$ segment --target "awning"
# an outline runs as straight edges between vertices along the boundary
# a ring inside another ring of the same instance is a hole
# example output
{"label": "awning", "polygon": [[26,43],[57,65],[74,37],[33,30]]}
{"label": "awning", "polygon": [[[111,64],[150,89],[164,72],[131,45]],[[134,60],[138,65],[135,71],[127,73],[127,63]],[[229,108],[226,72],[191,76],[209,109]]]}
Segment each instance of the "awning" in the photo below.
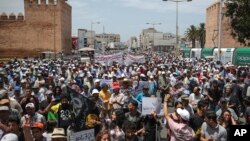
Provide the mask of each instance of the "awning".
{"label": "awning", "polygon": [[237,48],[234,53],[233,62],[234,65],[250,65],[250,48]]}
{"label": "awning", "polygon": [[206,56],[213,56],[213,52],[214,48],[203,48],[201,52],[201,58],[206,58]]}

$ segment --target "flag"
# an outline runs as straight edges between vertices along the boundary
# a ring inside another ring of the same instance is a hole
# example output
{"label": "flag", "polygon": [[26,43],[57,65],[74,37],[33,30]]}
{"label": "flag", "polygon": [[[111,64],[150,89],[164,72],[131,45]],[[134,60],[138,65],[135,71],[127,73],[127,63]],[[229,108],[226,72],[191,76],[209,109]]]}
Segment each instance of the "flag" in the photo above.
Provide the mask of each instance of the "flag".
{"label": "flag", "polygon": [[74,131],[76,132],[88,129],[90,128],[85,125],[86,121],[87,115],[92,108],[94,107],[95,103],[86,97],[85,97],[69,87],[67,87],[67,90],[69,95],[71,99],[71,103],[73,108],[73,120],[74,118],[72,125]]}

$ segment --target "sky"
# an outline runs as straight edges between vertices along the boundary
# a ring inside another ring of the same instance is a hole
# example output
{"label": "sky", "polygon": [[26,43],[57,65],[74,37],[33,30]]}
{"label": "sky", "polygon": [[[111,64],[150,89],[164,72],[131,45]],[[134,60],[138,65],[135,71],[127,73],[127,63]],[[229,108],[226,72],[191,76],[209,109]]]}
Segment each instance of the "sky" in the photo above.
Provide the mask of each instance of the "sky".
{"label": "sky", "polygon": [[[77,29],[91,29],[91,23],[99,21],[101,24],[93,24],[93,30],[97,33],[103,33],[103,28],[106,33],[111,33],[120,34],[121,38],[121,41],[126,41],[132,36],[138,37],[144,28],[145,29],[151,27],[153,27],[152,23],[161,23],[161,25],[154,25],[157,31],[165,32],[176,33],[176,2],[157,0],[68,0],[68,2],[72,7],[72,35],[77,35]],[[198,25],[206,20],[206,8],[213,3],[214,0],[192,0],[190,3],[184,0],[180,0],[186,2],[179,2],[178,6],[179,6],[178,14],[179,16],[179,35],[183,36],[187,28],[191,25]],[[20,12],[24,13],[23,0],[0,0],[0,13],[5,12],[9,15],[12,11],[17,14]]]}

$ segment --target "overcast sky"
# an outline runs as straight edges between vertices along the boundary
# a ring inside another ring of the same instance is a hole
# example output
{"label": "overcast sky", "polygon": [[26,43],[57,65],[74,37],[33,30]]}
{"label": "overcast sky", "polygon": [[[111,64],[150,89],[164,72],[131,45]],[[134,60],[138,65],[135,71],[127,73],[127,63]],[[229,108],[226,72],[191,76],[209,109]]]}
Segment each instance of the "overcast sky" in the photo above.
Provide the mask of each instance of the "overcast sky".
{"label": "overcast sky", "polygon": [[[77,29],[80,28],[91,29],[91,22],[101,21],[101,24],[94,24],[92,29],[99,33],[103,33],[103,27],[105,27],[105,33],[115,33],[121,35],[121,40],[124,41],[128,40],[132,36],[136,36],[138,37],[142,30],[149,27],[153,26],[145,23],[163,23],[160,25],[156,25],[155,27],[158,31],[175,33],[176,21],[176,3],[170,1],[154,0],[68,0],[68,2],[72,7],[72,34],[77,36]],[[186,29],[191,25],[196,25],[198,26],[201,22],[205,22],[206,17],[206,8],[213,3],[214,0],[194,0],[191,2],[179,2],[179,34],[183,35]],[[23,12],[23,0],[0,0],[0,13],[5,12],[9,14],[12,12],[16,13]]]}

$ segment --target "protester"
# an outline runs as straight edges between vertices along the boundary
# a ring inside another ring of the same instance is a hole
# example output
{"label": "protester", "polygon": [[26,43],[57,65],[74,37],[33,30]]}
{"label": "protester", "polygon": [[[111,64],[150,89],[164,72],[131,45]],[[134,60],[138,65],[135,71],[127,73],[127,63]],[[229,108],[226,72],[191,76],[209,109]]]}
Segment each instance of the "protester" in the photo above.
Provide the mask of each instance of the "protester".
{"label": "protester", "polygon": [[217,117],[218,120],[221,115],[223,111],[228,110],[229,110],[231,114],[235,121],[238,121],[239,119],[237,115],[233,109],[228,107],[228,100],[224,98],[221,98],[219,103],[220,107],[216,113]]}
{"label": "protester", "polygon": [[123,109],[117,109],[119,110],[115,110],[112,112],[111,119],[110,127],[109,127],[111,139],[113,141],[125,141],[125,134],[122,128],[123,123],[125,119],[125,115],[122,110]]}
{"label": "protester", "polygon": [[213,111],[207,111],[205,115],[205,120],[204,118],[205,122],[202,124],[201,131],[201,135],[200,139],[201,141],[214,140],[227,141],[227,132],[225,128],[218,124],[215,112]]}
{"label": "protester", "polygon": [[18,136],[18,141],[25,141],[24,139],[24,135],[21,128],[21,123],[19,118],[12,116],[9,118],[9,126],[8,124],[11,133],[13,133]]}
{"label": "protester", "polygon": [[176,111],[178,115],[177,117],[178,117],[179,122],[175,122],[169,115],[168,110],[168,101],[170,97],[170,95],[166,95],[164,101],[164,113],[165,117],[167,120],[169,128],[170,129],[172,134],[171,135],[170,140],[181,140],[192,141],[195,135],[193,130],[192,128],[188,126],[188,122],[190,117],[190,115],[188,111],[184,109],[178,108]]}
{"label": "protester", "polygon": [[96,141],[111,141],[109,131],[108,130],[104,130],[104,131],[99,132],[96,137]]}
{"label": "protester", "polygon": [[115,86],[114,88],[113,86],[113,92],[114,92],[111,96],[109,100],[109,102],[112,106],[112,109],[116,110],[117,109],[122,109],[124,104],[124,94],[120,93],[120,88],[119,86]]}
{"label": "protester", "polygon": [[[167,134],[170,134],[171,139],[179,139],[179,135],[183,135],[184,140],[194,138],[194,140],[205,139],[210,139],[202,129],[202,123],[207,120],[205,117],[205,111],[209,109],[217,113],[215,117],[217,123],[211,121],[207,125],[213,132],[215,128],[221,130],[219,123],[227,129],[231,122],[229,118],[230,114],[237,123],[250,125],[249,110],[250,77],[249,66],[244,66],[237,67],[229,63],[218,66],[213,60],[188,58],[179,58],[167,53],[157,53],[150,51],[139,50],[135,53],[145,56],[146,62],[127,62],[127,59],[123,64],[117,62],[101,63],[97,62],[93,63],[83,62],[76,59],[69,58],[65,59],[49,59],[45,60],[39,59],[13,59],[7,62],[0,63],[0,109],[1,113],[0,140],[3,135],[14,134],[18,136],[20,141],[23,135],[25,140],[33,139],[31,132],[33,129],[36,136],[36,140],[51,139],[54,128],[64,128],[62,139],[56,138],[52,140],[65,140],[65,136],[72,135],[66,133],[75,132],[79,132],[83,130],[94,129],[94,136],[105,129],[111,129],[109,130],[111,140],[124,140],[128,141],[147,140],[155,140],[156,130],[156,126],[160,117],[155,114],[142,116],[142,106],[143,98],[152,96],[158,98],[162,97],[162,102],[164,102],[164,106],[175,105],[175,111],[167,116]],[[170,94],[171,98],[167,99],[169,105],[165,105],[164,98]],[[44,128],[41,131],[41,126],[32,125],[37,122],[42,123]],[[189,123],[196,134],[193,133],[188,124]],[[22,129],[16,127],[22,124]],[[127,55],[126,50],[121,54]],[[223,138],[219,138],[224,140],[224,130],[223,133]],[[184,135],[183,130],[188,134]],[[20,117],[16,119],[12,117]]]}
{"label": "protester", "polygon": [[209,104],[207,100],[200,100],[197,105],[197,111],[194,115],[190,117],[190,119],[189,123],[191,127],[194,131],[195,132],[195,136],[194,141],[199,141],[200,139],[201,131],[201,127],[204,121],[205,115],[205,114],[208,109]]}
{"label": "protester", "polygon": [[107,118],[106,117],[110,118],[111,112],[111,104],[109,102],[111,95],[110,91],[109,90],[108,91],[109,87],[105,82],[103,85],[102,83],[102,89],[99,94],[99,96],[102,101],[103,105],[102,105],[103,107],[101,115],[103,118]]}
{"label": "protester", "polygon": [[[142,129],[143,125],[142,121],[143,119],[141,115],[137,110],[138,106],[138,102],[134,100],[132,100],[129,102],[128,109],[129,107],[129,112],[125,113],[125,120],[123,124],[124,124],[123,126],[127,125],[125,124],[130,124],[130,123],[135,125],[135,129],[137,133],[137,134],[134,135],[140,135],[141,131],[140,130]],[[135,141],[139,140],[137,139],[139,138],[135,139],[133,140]]]}

